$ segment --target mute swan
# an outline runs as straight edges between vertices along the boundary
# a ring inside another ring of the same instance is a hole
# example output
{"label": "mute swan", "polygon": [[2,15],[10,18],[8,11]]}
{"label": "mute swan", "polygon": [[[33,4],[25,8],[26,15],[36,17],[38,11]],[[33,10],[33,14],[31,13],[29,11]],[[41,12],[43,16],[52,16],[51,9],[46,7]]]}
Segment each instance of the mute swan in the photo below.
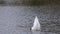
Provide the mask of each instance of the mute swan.
{"label": "mute swan", "polygon": [[40,30],[40,24],[36,15],[35,18],[33,25],[31,29],[34,31],[35,31],[38,30],[36,31]]}

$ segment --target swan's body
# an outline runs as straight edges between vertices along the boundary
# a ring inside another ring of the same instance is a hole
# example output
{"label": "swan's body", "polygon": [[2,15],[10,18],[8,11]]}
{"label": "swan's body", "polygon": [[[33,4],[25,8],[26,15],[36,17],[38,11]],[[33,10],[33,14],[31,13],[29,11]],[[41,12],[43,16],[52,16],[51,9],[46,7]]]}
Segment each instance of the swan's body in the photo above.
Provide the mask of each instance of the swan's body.
{"label": "swan's body", "polygon": [[40,30],[40,24],[36,15],[32,28],[30,29],[35,30]]}

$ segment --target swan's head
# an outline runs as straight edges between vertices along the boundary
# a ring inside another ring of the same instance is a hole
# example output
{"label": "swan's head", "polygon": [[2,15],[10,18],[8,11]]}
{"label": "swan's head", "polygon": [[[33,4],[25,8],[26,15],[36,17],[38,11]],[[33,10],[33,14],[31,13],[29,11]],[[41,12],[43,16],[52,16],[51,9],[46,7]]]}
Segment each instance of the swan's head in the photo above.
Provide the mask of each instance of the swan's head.
{"label": "swan's head", "polygon": [[34,27],[32,27],[31,30],[33,30],[33,31],[37,29]]}
{"label": "swan's head", "polygon": [[36,31],[40,31],[40,27],[36,26],[33,26],[31,29],[31,30]]}
{"label": "swan's head", "polygon": [[31,30],[34,30],[34,27],[32,27]]}

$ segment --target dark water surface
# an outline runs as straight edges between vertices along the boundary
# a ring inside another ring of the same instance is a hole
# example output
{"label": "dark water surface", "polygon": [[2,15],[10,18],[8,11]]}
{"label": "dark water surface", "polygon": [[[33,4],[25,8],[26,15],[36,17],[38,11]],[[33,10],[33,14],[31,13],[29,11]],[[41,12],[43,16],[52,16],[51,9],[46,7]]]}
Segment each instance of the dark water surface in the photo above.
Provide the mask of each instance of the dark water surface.
{"label": "dark water surface", "polygon": [[[36,7],[23,6],[0,6],[0,34],[59,34],[60,32],[60,14],[59,16],[60,12],[59,14],[60,8],[60,6],[52,6],[54,7],[50,6],[40,6],[38,7],[34,6]],[[36,15],[37,17],[38,15],[39,21],[41,24],[41,32],[39,31],[34,32],[30,30],[30,27],[32,27],[32,24]],[[55,11],[55,12],[54,13],[54,11]]]}

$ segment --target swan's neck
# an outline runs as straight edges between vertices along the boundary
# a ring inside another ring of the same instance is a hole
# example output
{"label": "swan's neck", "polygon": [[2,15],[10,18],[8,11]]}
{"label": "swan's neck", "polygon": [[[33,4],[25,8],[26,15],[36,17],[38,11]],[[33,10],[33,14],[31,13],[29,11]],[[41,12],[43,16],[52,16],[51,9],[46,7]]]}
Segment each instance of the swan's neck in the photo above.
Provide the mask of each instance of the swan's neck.
{"label": "swan's neck", "polygon": [[33,25],[32,30],[39,30],[40,28],[40,24],[36,15]]}

